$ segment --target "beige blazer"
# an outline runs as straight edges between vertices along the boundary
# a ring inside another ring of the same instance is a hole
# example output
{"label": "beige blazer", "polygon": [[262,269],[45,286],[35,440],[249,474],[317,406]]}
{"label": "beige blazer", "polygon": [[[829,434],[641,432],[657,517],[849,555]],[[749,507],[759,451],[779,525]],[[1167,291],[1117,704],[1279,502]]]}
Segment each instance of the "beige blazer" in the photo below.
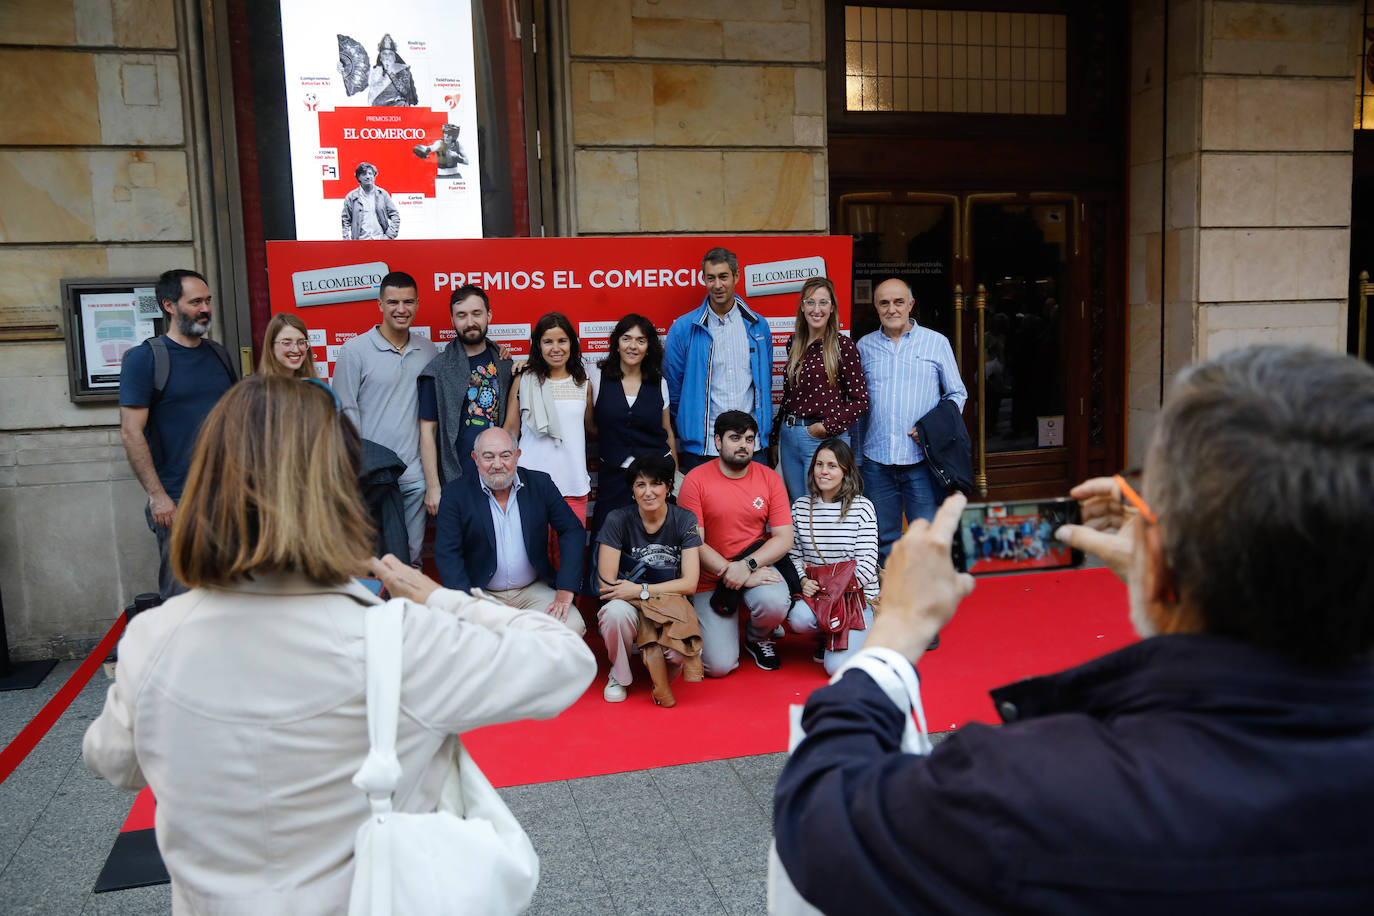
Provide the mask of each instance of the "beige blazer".
{"label": "beige blazer", "polygon": [[[120,642],[117,672],[103,711],[84,735],[83,755],[90,770],[123,788],[151,787],[157,799],[156,836],[173,884],[173,913],[321,915],[346,911],[355,831],[368,812],[366,797],[349,781],[367,754],[363,615],[374,599],[360,586],[321,587],[298,575],[274,575],[231,589],[197,588],[135,618]],[[435,809],[453,740],[464,731],[499,722],[555,716],[582,695],[596,673],[594,657],[580,637],[544,613],[522,611],[441,588],[427,606],[410,603],[404,616],[403,677],[397,751],[404,773],[395,794],[396,811],[419,812]]]}

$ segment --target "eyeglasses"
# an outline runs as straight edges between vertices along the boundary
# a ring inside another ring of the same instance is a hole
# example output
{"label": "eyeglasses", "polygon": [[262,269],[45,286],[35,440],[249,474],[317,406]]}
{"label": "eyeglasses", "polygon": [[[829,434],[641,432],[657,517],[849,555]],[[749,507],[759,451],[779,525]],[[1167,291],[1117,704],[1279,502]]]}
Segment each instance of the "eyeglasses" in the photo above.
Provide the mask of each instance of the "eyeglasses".
{"label": "eyeglasses", "polygon": [[1145,501],[1138,491],[1142,484],[1143,471],[1139,468],[1124,470],[1112,477],[1120,491],[1124,502],[1133,508],[1151,525],[1157,525],[1157,516]]}
{"label": "eyeglasses", "polygon": [[276,345],[287,351],[306,350],[311,349],[308,340],[302,340],[296,341],[279,339],[276,343]]}
{"label": "eyeglasses", "polygon": [[831,306],[834,304],[832,300],[826,299],[807,299],[802,300],[802,304],[807,307],[826,306]]}

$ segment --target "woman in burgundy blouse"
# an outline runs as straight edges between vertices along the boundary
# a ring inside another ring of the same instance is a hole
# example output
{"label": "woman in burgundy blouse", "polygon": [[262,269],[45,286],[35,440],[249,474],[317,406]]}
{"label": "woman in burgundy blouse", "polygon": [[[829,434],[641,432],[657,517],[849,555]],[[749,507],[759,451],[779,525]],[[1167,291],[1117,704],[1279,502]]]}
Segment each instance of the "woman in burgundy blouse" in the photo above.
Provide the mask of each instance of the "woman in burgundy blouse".
{"label": "woman in burgundy blouse", "polygon": [[794,333],[787,345],[788,359],[784,375],[784,391],[777,422],[780,428],[773,441],[779,442],[782,473],[790,499],[807,493],[806,472],[821,441],[832,436],[849,443],[848,431],[851,425],[868,410],[869,400],[858,348],[850,338],[840,334],[834,285],[824,276],[808,279],[801,291]]}

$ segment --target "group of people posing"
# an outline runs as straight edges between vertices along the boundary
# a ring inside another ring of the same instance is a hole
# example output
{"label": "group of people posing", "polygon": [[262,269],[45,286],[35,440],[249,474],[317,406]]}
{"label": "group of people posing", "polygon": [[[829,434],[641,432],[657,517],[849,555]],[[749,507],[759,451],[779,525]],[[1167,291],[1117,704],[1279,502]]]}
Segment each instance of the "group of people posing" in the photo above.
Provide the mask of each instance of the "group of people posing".
{"label": "group of people posing", "polygon": [[[836,288],[824,276],[808,280],[801,288],[779,410],[773,410],[773,345],[769,324],[735,293],[740,268],[733,252],[715,247],[701,261],[707,294],[700,305],[674,321],[664,341],[649,318],[633,313],[616,322],[605,358],[586,365],[573,321],[552,311],[533,324],[527,361],[487,337],[494,309],[486,291],[472,284],[455,289],[448,303],[455,337],[443,351],[411,328],[420,307],[418,284],[408,273],[391,272],[379,284],[380,323],[341,346],[331,382],[342,410],[392,466],[402,508],[390,517],[393,550],[418,565],[429,515],[435,517],[434,559],[443,586],[487,595],[515,607],[543,611],[582,634],[587,626],[574,600],[579,593],[601,598],[597,618],[611,666],[604,699],[617,703],[634,679],[631,658],[638,653],[649,671],[658,703],[673,704],[669,682],[676,674],[725,676],[740,664],[739,613],[746,613],[743,649],[765,671],[780,667],[776,640],[785,630],[816,636],[815,658],[834,671],[861,643],[872,616],[880,566],[905,519],[930,518],[948,490],[930,469],[915,423],[944,400],[957,415],[967,396],[947,339],[913,321],[911,288],[898,278],[879,284],[874,297],[882,328],[856,342],[840,333]],[[258,373],[315,379],[308,329],[295,315],[282,313],[269,322]],[[600,455],[595,507],[589,518],[588,445]]]}
{"label": "group of people posing", "polygon": [[[1002,727],[971,723],[932,747],[920,734],[918,664],[975,583],[952,567],[951,546],[966,500],[956,493],[891,546],[880,613],[866,630],[840,635],[828,616],[815,622],[836,652],[842,635],[867,637],[832,683],[809,696],[798,742],[775,787],[771,909],[786,912],[789,888],[822,912],[1368,913],[1374,908],[1371,757],[1374,753],[1374,575],[1363,557],[1374,531],[1374,370],[1361,360],[1309,347],[1254,345],[1185,369],[1173,383],[1145,452],[1145,467],[1074,487],[1084,524],[1061,526],[1055,537],[1102,560],[1123,581],[1138,642],[1066,671],[1026,679],[991,692]],[[500,420],[470,434],[476,471],[441,481],[437,512],[468,513],[481,538],[450,530],[464,579],[447,589],[396,557],[377,558],[357,478],[365,448],[351,414],[372,430],[369,389],[413,347],[414,287],[383,283],[383,324],[350,348],[388,346],[393,362],[350,367],[352,389],[263,372],[237,385],[228,355],[204,339],[212,301],[203,277],[177,271],[157,285],[172,326],[162,343],[130,350],[121,381],[122,429],[170,570],[192,590],[128,622],[104,708],[82,742],[86,766],[121,788],[151,787],[157,798],[157,842],[172,881],[174,912],[341,913],[350,897],[355,836],[377,801],[351,780],[370,759],[367,624],[380,600],[353,578],[367,566],[403,606],[393,810],[433,813],[447,791],[462,733],[498,722],[558,715],[592,684],[597,665],[585,641],[552,615],[490,600],[538,577],[573,591],[583,544],[576,513],[549,474],[520,466],[531,430],[515,442]],[[727,324],[751,314],[715,279],[707,302],[673,326],[663,366],[674,449],[635,454],[626,469],[628,502],[601,522],[597,561],[614,686],[629,683],[629,633],[653,677],[726,673],[739,655],[731,615],[744,602],[755,642],[787,615],[804,628],[801,609],[773,607],[771,565],[800,550],[802,594],[833,586],[842,557],[852,557],[866,597],[881,535],[886,501],[856,495],[859,483],[903,437],[873,435],[886,420],[882,368],[865,346],[908,352],[887,330],[858,344],[869,401],[868,432],[849,430],[862,475],[824,416],[804,494],[787,514],[781,481],[753,458],[771,430],[760,382],[753,395],[763,416],[715,405]],[[546,381],[574,362],[539,333],[541,359],[490,406],[571,434]],[[271,332],[269,356],[293,372],[308,364],[307,333],[285,318]],[[641,356],[637,392],[620,364],[623,412],[657,390]],[[594,413],[627,349],[622,339],[589,399]],[[674,453],[689,470],[677,506],[669,503]],[[434,452],[453,447],[440,410]],[[744,529],[758,541],[734,553],[726,542]],[[544,555],[553,525],[563,561]],[[419,368],[407,392],[419,412]]]}

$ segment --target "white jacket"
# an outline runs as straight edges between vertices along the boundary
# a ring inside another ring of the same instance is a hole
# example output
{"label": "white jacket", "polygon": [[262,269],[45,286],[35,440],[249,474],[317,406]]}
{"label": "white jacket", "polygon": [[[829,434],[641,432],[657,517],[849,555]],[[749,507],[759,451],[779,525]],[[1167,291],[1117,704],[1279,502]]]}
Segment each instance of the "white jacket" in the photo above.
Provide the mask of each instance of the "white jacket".
{"label": "white jacket", "polygon": [[[174,913],[321,915],[346,910],[355,830],[368,813],[367,797],[349,781],[367,754],[364,615],[375,599],[360,585],[323,587],[297,575],[274,575],[231,589],[197,588],[133,619],[120,643],[117,675],[102,713],[85,733],[83,755],[90,770],[125,789],[150,785],[157,799],[156,839],[173,882]],[[404,771],[394,799],[396,811],[421,812],[435,809],[455,736],[472,728],[524,718],[552,718],[576,700],[595,677],[595,658],[580,637],[554,618],[439,589],[428,606],[409,603],[404,618],[403,679],[397,750]]]}

